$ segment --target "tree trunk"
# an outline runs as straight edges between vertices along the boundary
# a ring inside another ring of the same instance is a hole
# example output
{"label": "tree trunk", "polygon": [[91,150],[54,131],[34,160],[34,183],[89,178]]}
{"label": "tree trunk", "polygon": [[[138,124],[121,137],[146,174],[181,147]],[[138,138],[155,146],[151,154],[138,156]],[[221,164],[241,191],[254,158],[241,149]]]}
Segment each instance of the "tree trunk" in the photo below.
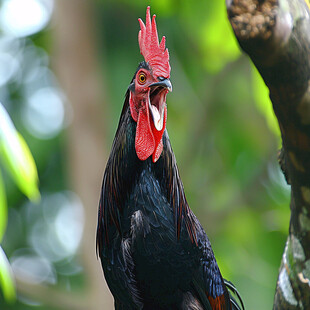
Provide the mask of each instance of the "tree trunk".
{"label": "tree trunk", "polygon": [[291,186],[291,213],[289,233],[284,252],[278,278],[273,309],[310,309],[310,152],[310,22],[309,3],[302,0],[226,0],[229,19],[241,48],[248,54],[260,73],[269,89],[271,101],[280,126],[283,147],[280,156],[280,164],[288,182]]}
{"label": "tree trunk", "polygon": [[73,109],[73,120],[67,131],[67,167],[73,189],[80,197],[84,205],[85,223],[81,252],[87,284],[87,292],[85,298],[88,310],[113,309],[113,302],[105,282],[100,262],[96,257],[95,241],[97,222],[98,205],[103,172],[107,157],[105,153],[104,126],[108,120],[108,114],[103,80],[99,68],[95,34],[95,28],[93,23],[94,1],[79,0],[69,1],[56,0],[53,28],[54,40],[54,67],[62,86]]}
{"label": "tree trunk", "polygon": [[72,122],[66,132],[65,142],[67,150],[65,159],[69,177],[73,189],[81,199],[84,207],[84,231],[80,254],[86,280],[86,288],[80,291],[65,291],[57,287],[39,284],[30,284],[17,279],[17,286],[18,292],[45,305],[52,306],[58,309],[93,310],[113,309],[113,300],[105,282],[99,261],[96,257],[96,246],[95,242],[97,221],[98,204],[103,173],[107,158],[105,153],[104,128],[103,124],[108,120],[107,105],[105,105],[107,95],[103,92],[104,86],[102,80],[102,75],[98,70],[99,66],[96,52],[95,27],[93,27],[93,6],[94,2],[85,0],[66,1],[56,0],[54,14],[52,22],[52,66],[56,73],[60,83],[72,108],[73,116]]}

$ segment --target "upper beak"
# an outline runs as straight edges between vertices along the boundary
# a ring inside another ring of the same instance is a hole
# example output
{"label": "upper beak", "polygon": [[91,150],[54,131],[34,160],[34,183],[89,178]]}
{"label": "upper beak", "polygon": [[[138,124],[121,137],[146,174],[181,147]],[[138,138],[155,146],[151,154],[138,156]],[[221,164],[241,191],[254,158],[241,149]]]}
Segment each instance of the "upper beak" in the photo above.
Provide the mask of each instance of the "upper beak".
{"label": "upper beak", "polygon": [[149,87],[157,87],[157,86],[166,88],[167,89],[171,92],[172,90],[172,85],[170,79],[166,78],[168,79],[164,79],[160,81],[149,85]]}

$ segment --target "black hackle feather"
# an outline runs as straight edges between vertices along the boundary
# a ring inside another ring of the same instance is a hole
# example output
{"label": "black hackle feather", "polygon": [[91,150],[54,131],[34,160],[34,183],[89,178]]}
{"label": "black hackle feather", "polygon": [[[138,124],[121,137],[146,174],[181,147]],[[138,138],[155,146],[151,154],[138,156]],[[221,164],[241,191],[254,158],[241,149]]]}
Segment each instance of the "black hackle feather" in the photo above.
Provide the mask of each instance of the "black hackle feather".
{"label": "black hackle feather", "polygon": [[[105,277],[115,301],[115,309],[125,310],[166,310],[170,309],[189,310],[245,310],[238,292],[231,283],[223,279],[214,256],[209,239],[198,220],[188,205],[174,155],[166,129],[162,138],[164,148],[158,160],[154,163],[151,158],[142,161],[138,159],[135,149],[135,136],[137,124],[131,116],[129,105],[129,89],[128,89],[116,134],[104,174],[99,204],[97,238],[97,252],[100,257]],[[138,69],[142,67],[149,71],[147,63],[141,63]],[[237,302],[233,295],[237,296],[241,306]],[[229,288],[233,294],[228,293]]]}

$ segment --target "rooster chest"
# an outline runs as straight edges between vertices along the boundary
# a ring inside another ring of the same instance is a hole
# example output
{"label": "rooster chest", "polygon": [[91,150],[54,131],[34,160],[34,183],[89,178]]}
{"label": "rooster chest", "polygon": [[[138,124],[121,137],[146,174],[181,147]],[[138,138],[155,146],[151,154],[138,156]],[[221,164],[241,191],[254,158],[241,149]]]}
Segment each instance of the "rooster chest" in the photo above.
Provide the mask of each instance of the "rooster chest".
{"label": "rooster chest", "polygon": [[177,238],[173,210],[166,198],[162,193],[160,184],[156,178],[150,173],[144,172],[141,176],[139,181],[132,192],[127,202],[127,207],[123,219],[123,223],[128,236],[130,240],[130,248],[133,259],[136,279],[144,289],[156,297],[156,291],[162,292],[164,287],[168,294],[173,294],[177,287],[188,285],[196,268],[198,268],[199,262],[197,254],[197,249],[192,243],[185,228],[182,226],[180,238]]}

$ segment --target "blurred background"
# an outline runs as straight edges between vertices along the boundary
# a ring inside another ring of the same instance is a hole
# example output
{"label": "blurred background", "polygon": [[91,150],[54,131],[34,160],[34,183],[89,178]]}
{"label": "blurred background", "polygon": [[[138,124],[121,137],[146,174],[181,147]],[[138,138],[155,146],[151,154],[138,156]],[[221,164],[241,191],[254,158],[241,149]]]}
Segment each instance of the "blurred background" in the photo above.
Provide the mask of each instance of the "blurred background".
{"label": "blurred background", "polygon": [[265,86],[247,57],[241,54],[226,17],[225,1],[207,0],[196,2],[169,0],[146,1],[102,0],[0,0],[0,102],[5,106],[17,129],[25,139],[33,155],[38,169],[41,200],[37,203],[29,201],[17,188],[4,169],[3,174],[9,208],[8,223],[2,246],[10,262],[16,280],[17,298],[15,302],[8,303],[0,290],[0,309],[45,310],[71,309],[106,310],[114,308],[112,298],[105,284],[99,262],[96,258],[95,241],[98,203],[102,176],[115,132],[128,85],[142,57],[138,45],[138,17],[145,19],[146,6],[151,4],[151,14],[156,13],[159,36],[166,36],[171,59],[173,91],[168,97],[168,130],[190,206],[201,221],[210,239],[223,275],[235,284],[243,297],[247,309],[271,309],[279,267],[289,225],[289,190],[277,165],[277,151],[280,147],[280,136]]}

